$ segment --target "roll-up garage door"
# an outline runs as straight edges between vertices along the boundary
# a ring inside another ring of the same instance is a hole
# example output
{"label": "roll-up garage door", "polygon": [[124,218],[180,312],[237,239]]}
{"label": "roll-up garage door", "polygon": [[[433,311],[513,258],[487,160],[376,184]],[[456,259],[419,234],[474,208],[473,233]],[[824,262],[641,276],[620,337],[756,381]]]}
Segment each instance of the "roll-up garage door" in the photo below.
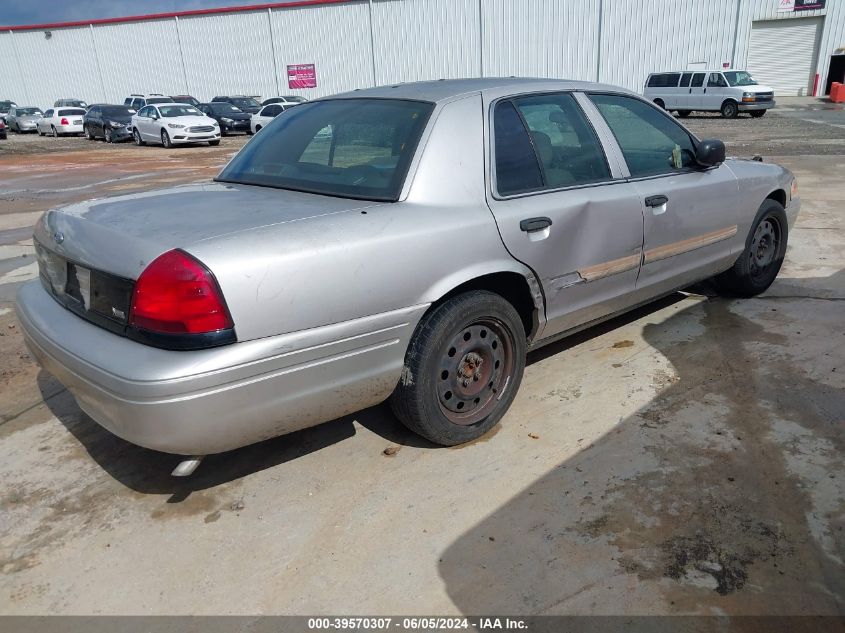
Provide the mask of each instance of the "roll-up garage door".
{"label": "roll-up garage door", "polygon": [[747,61],[747,68],[759,83],[770,86],[775,89],[776,96],[809,95],[812,91],[817,55],[818,36],[821,32],[822,18],[803,18],[762,21],[753,21]]}

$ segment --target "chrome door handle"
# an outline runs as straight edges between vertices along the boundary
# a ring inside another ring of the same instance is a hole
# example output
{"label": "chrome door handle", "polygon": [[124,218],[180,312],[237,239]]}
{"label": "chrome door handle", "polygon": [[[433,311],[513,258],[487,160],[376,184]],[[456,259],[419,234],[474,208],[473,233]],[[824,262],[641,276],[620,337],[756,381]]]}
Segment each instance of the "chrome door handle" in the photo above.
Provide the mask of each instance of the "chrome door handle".
{"label": "chrome door handle", "polygon": [[664,195],[654,195],[645,198],[645,205],[649,207],[658,207],[663,205],[668,202],[668,197]]}
{"label": "chrome door handle", "polygon": [[527,232],[533,232],[545,229],[552,225],[552,220],[547,217],[537,217],[533,218],[525,219],[520,222],[520,230]]}

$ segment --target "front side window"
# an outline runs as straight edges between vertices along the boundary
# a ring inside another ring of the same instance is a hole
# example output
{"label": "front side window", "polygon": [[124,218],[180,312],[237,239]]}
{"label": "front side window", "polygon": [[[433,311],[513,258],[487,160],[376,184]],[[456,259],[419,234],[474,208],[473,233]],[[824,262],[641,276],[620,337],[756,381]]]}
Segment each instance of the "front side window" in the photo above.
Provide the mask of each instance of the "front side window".
{"label": "front side window", "polygon": [[727,87],[727,83],[724,77],[719,73],[710,73],[708,80],[708,87]]}
{"label": "front side window", "polygon": [[691,87],[702,87],[704,80],[704,73],[694,73],[691,82]]}
{"label": "front side window", "polygon": [[392,99],[374,99],[362,98],[318,101],[301,105],[256,137],[237,154],[218,177],[220,181],[258,185],[345,197],[392,201],[397,200],[422,133],[434,107],[433,103]]}
{"label": "front side window", "polygon": [[571,94],[555,94],[523,97],[515,100],[515,104],[527,126],[534,151],[540,164],[545,188],[557,188],[605,180],[611,177],[602,148],[595,133]]}
{"label": "front side window", "polygon": [[683,128],[658,109],[636,98],[618,95],[600,94],[590,94],[590,99],[594,102],[613,133],[620,147],[632,177],[639,177],[671,173],[695,165],[695,146],[692,138]]}

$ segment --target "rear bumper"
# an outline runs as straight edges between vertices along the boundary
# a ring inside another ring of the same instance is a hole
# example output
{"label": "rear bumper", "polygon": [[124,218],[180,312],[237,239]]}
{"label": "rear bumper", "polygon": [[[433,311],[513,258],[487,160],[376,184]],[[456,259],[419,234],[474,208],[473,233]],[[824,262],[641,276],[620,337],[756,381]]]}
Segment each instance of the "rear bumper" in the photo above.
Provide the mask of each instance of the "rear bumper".
{"label": "rear bumper", "polygon": [[750,103],[752,102],[742,102],[738,103],[738,107],[739,111],[750,111],[771,109],[771,108],[775,107],[775,101],[771,101],[759,102]]}
{"label": "rear bumper", "polygon": [[75,397],[82,410],[109,431],[133,443],[169,453],[198,455],[221,452],[308,427],[379,403],[390,395],[400,375],[406,347],[414,327],[427,306],[418,306],[328,326],[206,350],[183,352],[154,349],[94,326],[59,305],[36,280],[21,287],[16,307],[27,345],[39,364],[61,381]]}

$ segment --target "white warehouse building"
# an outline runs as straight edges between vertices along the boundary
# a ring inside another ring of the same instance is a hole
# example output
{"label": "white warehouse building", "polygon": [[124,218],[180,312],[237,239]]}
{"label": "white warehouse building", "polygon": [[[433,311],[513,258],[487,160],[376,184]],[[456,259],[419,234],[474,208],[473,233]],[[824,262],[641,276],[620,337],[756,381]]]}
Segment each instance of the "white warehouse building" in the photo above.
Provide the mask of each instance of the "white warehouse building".
{"label": "white warehouse building", "polygon": [[831,81],[845,81],[845,0],[302,0],[289,2],[65,23],[0,28],[0,98],[45,108],[60,98],[79,98],[87,101],[120,103],[131,93],[191,94],[201,100],[227,94],[266,96],[297,94],[310,98],[370,86],[429,79],[489,76],[536,76],[601,81],[640,91],[649,72],[730,66],[750,69],[759,82],[774,86],[777,96],[827,94]]}

